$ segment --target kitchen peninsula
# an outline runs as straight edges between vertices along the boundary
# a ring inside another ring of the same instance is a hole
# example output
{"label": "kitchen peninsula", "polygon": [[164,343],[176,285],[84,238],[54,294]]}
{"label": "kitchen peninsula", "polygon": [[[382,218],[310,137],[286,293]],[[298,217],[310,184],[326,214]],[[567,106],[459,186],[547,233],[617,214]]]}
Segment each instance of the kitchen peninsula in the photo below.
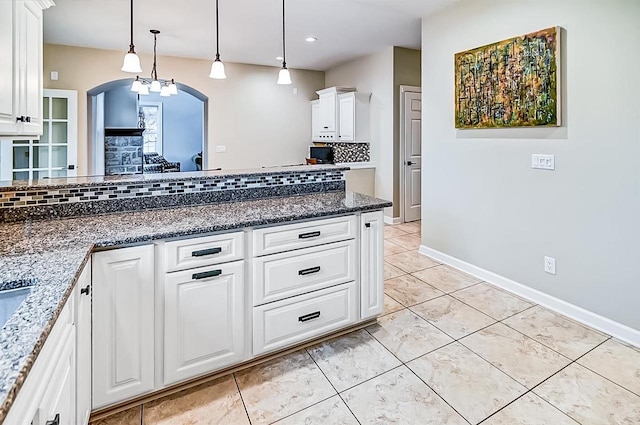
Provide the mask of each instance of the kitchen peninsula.
{"label": "kitchen peninsula", "polygon": [[11,424],[32,420],[39,425],[58,418],[60,423],[87,423],[89,413],[125,405],[128,401],[180,387],[189,382],[370,321],[381,313],[383,304],[382,269],[383,209],[392,203],[345,190],[344,174],[348,167],[314,166],[255,170],[206,172],[147,176],[79,178],[22,184],[17,181],[0,186],[0,294],[9,289],[29,288],[27,296],[8,317],[0,333],[0,422]]}

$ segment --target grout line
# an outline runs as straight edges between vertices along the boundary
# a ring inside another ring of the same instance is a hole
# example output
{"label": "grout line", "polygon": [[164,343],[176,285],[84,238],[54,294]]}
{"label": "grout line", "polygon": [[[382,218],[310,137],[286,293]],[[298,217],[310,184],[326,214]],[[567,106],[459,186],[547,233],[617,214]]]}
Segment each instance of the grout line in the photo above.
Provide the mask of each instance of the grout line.
{"label": "grout line", "polygon": [[250,418],[246,404],[243,397],[237,381],[236,374],[232,372],[231,376],[232,375],[235,384],[242,402],[244,410],[250,425],[252,424],[251,418]]}

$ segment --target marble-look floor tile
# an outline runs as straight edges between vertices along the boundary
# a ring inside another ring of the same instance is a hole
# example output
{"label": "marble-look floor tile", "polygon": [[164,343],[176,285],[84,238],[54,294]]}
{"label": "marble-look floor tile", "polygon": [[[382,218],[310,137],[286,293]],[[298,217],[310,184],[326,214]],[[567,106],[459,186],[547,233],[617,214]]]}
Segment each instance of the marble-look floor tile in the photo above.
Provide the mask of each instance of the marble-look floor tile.
{"label": "marble-look floor tile", "polygon": [[220,424],[235,425],[250,424],[243,403],[232,374],[219,379],[157,400],[144,405],[143,425],[169,425],[173,424],[190,425],[215,425]]}
{"label": "marble-look floor tile", "polygon": [[405,307],[401,304],[388,295],[386,294],[385,293],[384,300],[384,309],[382,315],[390,314],[391,313],[404,309]]}
{"label": "marble-look floor tile", "polygon": [[359,425],[357,421],[340,397],[337,395],[303,410],[279,421],[275,422],[275,425]]}
{"label": "marble-look floor tile", "polygon": [[142,406],[136,406],[138,407],[131,408],[122,412],[115,414],[103,419],[91,422],[91,425],[141,425],[141,414]]}
{"label": "marble-look floor tile", "polygon": [[386,293],[400,303],[407,307],[413,305],[444,295],[444,293],[416,278],[408,274],[392,279],[386,280],[384,283]]}
{"label": "marble-look floor tile", "polygon": [[414,276],[424,281],[446,293],[453,292],[470,286],[480,282],[482,280],[469,275],[444,265],[438,266],[413,273]]}
{"label": "marble-look floor tile", "polygon": [[410,362],[406,365],[413,371],[460,414],[472,424],[476,424],[485,419],[525,393],[527,389],[492,365],[460,344],[453,343],[432,352]]}
{"label": "marble-look floor tile", "polygon": [[338,392],[341,392],[400,365],[402,363],[365,330],[360,330],[309,348],[308,351],[327,378]]}
{"label": "marble-look floor tile", "polygon": [[570,360],[547,347],[501,323],[497,323],[489,327],[468,336],[460,340],[461,343],[528,388],[532,388],[570,363]]}
{"label": "marble-look floor tile", "polygon": [[544,400],[532,393],[528,393],[519,399],[485,421],[481,425],[580,425],[569,417],[564,414]]}
{"label": "marble-look floor tile", "polygon": [[606,340],[608,336],[579,324],[569,319],[541,307],[537,306],[506,319],[504,323],[543,344],[574,360]]}
{"label": "marble-look floor tile", "polygon": [[410,222],[397,225],[396,224],[396,228],[400,229],[410,234],[416,233],[420,233],[421,231],[421,221],[413,221],[415,222]]}
{"label": "marble-look floor tile", "polygon": [[434,260],[415,251],[406,252],[390,256],[385,258],[386,262],[408,273],[418,272],[417,271],[436,266],[440,264]]}
{"label": "marble-look floor tile", "polygon": [[407,235],[407,232],[403,231],[396,226],[386,225],[384,227],[384,239],[398,237],[400,236]]}
{"label": "marble-look floor tile", "polygon": [[384,257],[385,257],[389,256],[408,251],[407,250],[407,249],[392,242],[388,239],[384,239]]}
{"label": "marble-look floor tile", "polygon": [[384,280],[386,280],[394,278],[406,274],[404,271],[386,262],[384,264]]}
{"label": "marble-look floor tile", "polygon": [[535,305],[516,296],[503,291],[485,283],[480,283],[459,291],[451,293],[452,296],[469,305],[479,310],[497,320],[501,320],[527,309]]}
{"label": "marble-look floor tile", "polygon": [[377,424],[429,425],[468,425],[466,421],[459,415],[423,382],[404,366],[402,366],[348,390],[342,394],[345,401],[351,410],[362,425]]}
{"label": "marble-look floor tile", "polygon": [[631,347],[615,340],[609,340],[578,360],[577,362],[640,396],[640,353]]}
{"label": "marble-look floor tile", "polygon": [[458,339],[468,335],[492,324],[497,322],[494,319],[465,304],[450,296],[446,295],[423,303],[412,306],[411,310],[453,338]]}
{"label": "marble-look floor tile", "polygon": [[393,243],[406,249],[407,250],[418,250],[421,244],[421,239],[419,235],[415,234],[410,234],[387,239]]}
{"label": "marble-look floor tile", "polygon": [[252,424],[261,424],[273,422],[328,398],[337,393],[306,351],[302,350],[235,373],[237,381]]}
{"label": "marble-look floor tile", "polygon": [[635,425],[640,424],[640,397],[625,389],[611,382],[578,364],[574,363],[533,390],[535,393],[552,404],[583,425]]}
{"label": "marble-look floor tile", "polygon": [[377,323],[366,328],[373,336],[398,358],[404,362],[414,359],[429,352],[453,341],[451,338],[409,310],[403,310],[379,318]]}

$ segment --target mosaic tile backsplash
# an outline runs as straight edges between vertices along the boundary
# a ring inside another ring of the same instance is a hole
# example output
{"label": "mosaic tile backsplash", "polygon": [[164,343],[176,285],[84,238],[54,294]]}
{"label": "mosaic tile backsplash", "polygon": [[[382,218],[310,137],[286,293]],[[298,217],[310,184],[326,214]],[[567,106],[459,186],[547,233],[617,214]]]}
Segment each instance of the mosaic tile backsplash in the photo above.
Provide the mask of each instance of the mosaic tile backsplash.
{"label": "mosaic tile backsplash", "polygon": [[[83,186],[39,188],[32,190],[24,187],[14,191],[8,190],[0,191],[0,222],[18,221],[27,218],[44,218],[43,216],[73,216],[120,211],[239,200],[338,190],[344,190],[344,170],[325,170],[308,171],[269,174],[265,173],[229,175],[219,177],[165,181],[111,182]],[[32,208],[33,212],[22,211]]]}
{"label": "mosaic tile backsplash", "polygon": [[326,145],[333,148],[334,160],[335,163],[366,162],[370,161],[370,147],[369,143],[326,143]]}

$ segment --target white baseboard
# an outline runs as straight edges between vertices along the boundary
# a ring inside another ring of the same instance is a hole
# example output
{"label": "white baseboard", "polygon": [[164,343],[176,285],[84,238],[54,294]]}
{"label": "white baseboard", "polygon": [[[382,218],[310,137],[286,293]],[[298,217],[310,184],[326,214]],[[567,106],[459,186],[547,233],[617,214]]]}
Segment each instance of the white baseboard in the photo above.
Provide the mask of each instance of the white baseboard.
{"label": "white baseboard", "polygon": [[384,218],[384,223],[390,225],[394,225],[402,223],[400,217],[390,217],[385,215]]}
{"label": "white baseboard", "polygon": [[610,335],[625,342],[640,348],[640,331],[627,326],[537,290],[449,255],[429,247],[421,245],[418,252],[480,279],[488,283],[513,293],[519,296],[570,318],[591,327]]}

